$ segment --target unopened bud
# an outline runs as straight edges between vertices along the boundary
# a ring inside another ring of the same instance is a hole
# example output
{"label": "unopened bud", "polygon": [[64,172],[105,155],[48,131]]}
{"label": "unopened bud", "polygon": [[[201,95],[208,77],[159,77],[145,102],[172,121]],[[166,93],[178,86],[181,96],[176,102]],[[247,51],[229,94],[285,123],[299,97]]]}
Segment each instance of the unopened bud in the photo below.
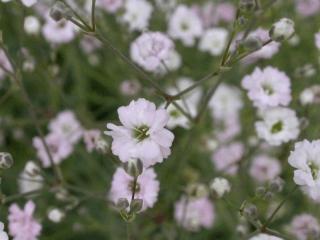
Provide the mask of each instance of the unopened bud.
{"label": "unopened bud", "polygon": [[130,204],[130,208],[131,212],[136,212],[134,213],[141,211],[143,206],[143,200],[141,199],[133,199]]}
{"label": "unopened bud", "polygon": [[124,169],[129,175],[133,177],[137,177],[141,174],[143,170],[143,166],[142,162],[138,159],[132,159],[130,160],[124,164]]}
{"label": "unopened bud", "polygon": [[261,197],[263,197],[266,192],[266,191],[265,187],[258,187],[255,192],[256,194],[256,196]]}
{"label": "unopened bud", "polygon": [[270,191],[266,192],[264,196],[264,200],[269,201],[274,197],[274,193]]}
{"label": "unopened bud", "polygon": [[0,168],[3,169],[7,169],[11,168],[14,162],[11,154],[6,152],[0,152]]}
{"label": "unopened bud", "polygon": [[213,192],[213,194],[220,198],[227,193],[230,192],[231,188],[230,184],[228,180],[224,178],[215,178],[210,185],[210,188]]}
{"label": "unopened bud", "polygon": [[50,11],[50,16],[53,20],[58,21],[59,21],[63,19],[67,19],[71,16],[70,11],[70,10],[63,2],[59,1],[57,1],[53,6]]}
{"label": "unopened bud", "polygon": [[278,21],[279,22],[274,23],[269,32],[269,35],[272,40],[277,41],[283,41],[289,39],[295,32],[295,26],[294,22],[290,19],[286,18],[283,18]]}
{"label": "unopened bud", "polygon": [[187,187],[187,192],[190,197],[200,198],[208,196],[209,192],[208,194],[208,189],[206,185],[202,184],[192,184]]}
{"label": "unopened bud", "polygon": [[48,219],[53,222],[56,223],[62,222],[60,221],[65,217],[65,213],[61,210],[57,208],[55,208],[50,210],[49,209],[48,215]]}
{"label": "unopened bud", "polygon": [[40,168],[32,161],[28,161],[25,167],[25,172],[30,176],[36,176],[40,174]]}
{"label": "unopened bud", "polygon": [[283,180],[279,177],[273,180],[269,183],[269,188],[271,192],[276,193],[281,192],[283,188],[284,184],[284,180]]}
{"label": "unopened bud", "polygon": [[243,213],[243,215],[248,219],[252,220],[256,220],[258,217],[258,211],[257,207],[253,204],[249,204],[244,208]]}
{"label": "unopened bud", "polygon": [[129,203],[127,199],[125,198],[120,198],[117,203],[116,206],[119,210],[125,209],[129,207]]}
{"label": "unopened bud", "polygon": [[246,50],[251,51],[257,50],[261,48],[263,44],[260,38],[251,36],[249,36],[242,44],[242,45]]}
{"label": "unopened bud", "polygon": [[245,12],[243,13],[247,13],[255,11],[257,8],[258,7],[257,0],[240,0],[239,7],[240,11]]}

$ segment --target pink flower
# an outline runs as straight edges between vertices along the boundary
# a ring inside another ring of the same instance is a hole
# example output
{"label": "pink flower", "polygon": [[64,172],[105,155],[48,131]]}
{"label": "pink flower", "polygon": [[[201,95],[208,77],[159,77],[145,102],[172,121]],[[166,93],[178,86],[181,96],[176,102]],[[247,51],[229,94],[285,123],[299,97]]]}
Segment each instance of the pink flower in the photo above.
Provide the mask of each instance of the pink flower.
{"label": "pink flower", "polygon": [[237,113],[229,115],[229,117],[223,120],[216,119],[215,122],[216,125],[220,127],[216,128],[215,135],[218,141],[221,142],[227,142],[231,140],[240,133],[241,129],[241,126],[238,114]]}
{"label": "pink flower", "polygon": [[[142,211],[148,208],[152,208],[156,202],[158,197],[159,187],[159,182],[156,178],[156,174],[152,168],[144,170],[137,178],[137,183],[135,195],[135,199],[143,199],[143,204]],[[111,199],[116,205],[120,198],[126,198],[130,204],[131,200],[133,187],[133,177],[127,174],[122,168],[118,168],[115,173],[112,180],[110,193],[109,195]]]}
{"label": "pink flower", "polygon": [[320,51],[320,32],[319,32],[315,34],[315,42],[316,46]]}
{"label": "pink flower", "polygon": [[216,170],[221,171],[225,173],[230,175],[234,175],[237,173],[238,169],[238,164],[242,157],[244,153],[244,145],[238,142],[235,142],[228,145],[225,145],[219,148],[214,153],[212,157],[212,160],[216,168]]}
{"label": "pink flower", "polygon": [[[5,76],[6,75],[5,70],[6,70],[7,71],[12,71],[12,67],[9,60],[8,59],[5,53],[1,48],[0,50],[0,80],[2,80]],[[4,71],[3,68],[5,69]]]}
{"label": "pink flower", "polygon": [[92,129],[94,130],[88,130],[84,132],[83,137],[86,147],[86,148],[89,153],[93,151],[97,146],[97,142],[100,138],[101,134],[101,131],[97,129]]}
{"label": "pink flower", "polygon": [[33,201],[28,201],[25,206],[24,209],[20,209],[18,205],[16,204],[12,204],[9,209],[9,214],[8,218],[9,222],[9,231],[10,235],[14,237],[13,240],[36,240],[40,234],[42,227],[39,222],[38,222],[34,219],[33,214],[35,209],[35,205]]}
{"label": "pink flower", "polygon": [[50,43],[57,44],[61,44],[70,42],[74,39],[76,34],[74,25],[70,21],[64,20],[57,22],[48,17],[46,17],[46,22],[43,27],[42,29],[42,33],[45,39]]}
{"label": "pink flower", "polygon": [[124,126],[119,126],[109,123],[106,127],[112,131],[106,131],[105,133],[113,138],[112,147],[112,152],[119,157],[122,162],[126,162],[133,158],[140,159],[143,163],[144,167],[148,167],[162,161],[169,156],[171,152],[170,148],[174,139],[174,135],[168,130],[165,127],[169,119],[169,115],[165,109],[156,109],[155,104],[144,99],[139,99],[136,101],[133,100],[128,106],[123,106],[118,109],[118,113],[120,121]]}
{"label": "pink flower", "polygon": [[123,0],[98,0],[97,3],[98,7],[99,6],[106,11],[110,13],[114,13],[116,12],[123,6],[124,2]]}
{"label": "pink flower", "polygon": [[126,80],[122,82],[120,86],[120,92],[125,96],[133,96],[137,94],[141,89],[141,87],[140,83],[136,80]]}
{"label": "pink flower", "polygon": [[81,40],[80,45],[83,51],[87,54],[93,53],[95,50],[101,48],[102,44],[100,41],[95,38],[91,36],[86,35],[81,38]]}
{"label": "pink flower", "polygon": [[155,71],[161,66],[162,62],[168,58],[171,50],[173,49],[174,45],[171,39],[164,34],[160,32],[146,32],[140,36],[131,44],[130,53],[132,59],[146,70],[149,71]]}
{"label": "pink flower", "polygon": [[[54,163],[58,164],[72,153],[73,149],[73,147],[70,142],[63,138],[59,135],[52,133],[45,137],[45,141],[47,144],[52,157]],[[33,145],[36,149],[38,158],[42,161],[43,167],[47,168],[51,166],[51,164],[50,160],[44,145],[39,137],[35,137],[33,140]]]}
{"label": "pink flower", "polygon": [[242,87],[248,91],[248,96],[253,102],[255,106],[260,108],[282,106],[287,106],[291,101],[291,83],[289,78],[284,72],[280,71],[276,68],[271,67],[267,67],[262,70],[260,68],[256,68],[252,74],[244,77],[242,81]]}
{"label": "pink flower", "polygon": [[318,0],[295,0],[296,7],[296,11],[301,15],[306,17],[314,15],[319,12],[320,8],[320,1]]}
{"label": "pink flower", "polygon": [[51,120],[49,124],[49,128],[51,132],[56,134],[73,144],[79,141],[79,140],[82,136],[83,132],[82,126],[81,125],[72,111],[66,110],[67,111],[60,112],[55,119]]}
{"label": "pink flower", "polygon": [[291,223],[290,231],[293,236],[300,240],[317,239],[319,239],[320,235],[320,227],[319,223],[317,219],[311,215],[307,214],[302,214],[295,217],[294,218]]}
{"label": "pink flower", "polygon": [[278,160],[270,157],[266,155],[259,155],[254,158],[249,171],[252,178],[260,183],[261,183],[275,179],[281,172],[281,166]]}
{"label": "pink flower", "polygon": [[186,197],[182,197],[175,205],[175,211],[174,216],[179,225],[186,229],[190,231],[198,231],[202,227],[207,228],[207,229],[211,228],[214,222],[215,216],[214,207],[210,200],[205,197],[197,199],[186,199]]}

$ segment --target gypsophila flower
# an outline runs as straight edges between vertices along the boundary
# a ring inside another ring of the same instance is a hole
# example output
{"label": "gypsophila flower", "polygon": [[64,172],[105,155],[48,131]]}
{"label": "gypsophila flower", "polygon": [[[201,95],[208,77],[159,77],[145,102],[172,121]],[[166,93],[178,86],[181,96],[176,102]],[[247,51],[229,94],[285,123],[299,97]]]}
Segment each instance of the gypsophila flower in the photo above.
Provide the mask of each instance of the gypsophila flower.
{"label": "gypsophila flower", "polygon": [[[135,193],[135,199],[142,199],[143,202],[142,211],[146,210],[148,208],[152,208],[156,202],[158,197],[159,187],[159,182],[156,178],[156,174],[152,168],[144,170],[137,178],[137,183]],[[134,183],[133,185],[134,178],[125,172],[123,168],[118,168],[114,174],[111,185],[111,189],[109,195],[110,198],[116,205],[120,199],[123,198],[127,199],[130,204],[131,201]]]}
{"label": "gypsophila flower", "polygon": [[275,41],[281,41],[286,40],[293,36],[293,35],[295,31],[295,26],[294,22],[290,19],[286,18],[283,18],[278,21],[279,22],[274,23],[270,30],[269,34],[271,39],[272,39]]}
{"label": "gypsophila flower", "polygon": [[304,191],[314,200],[320,200],[320,140],[316,140],[310,142],[307,140],[296,143],[294,149],[291,153],[289,157],[289,164],[295,168],[294,175],[294,180],[297,185],[301,186]]}
{"label": "gypsophila flower", "polygon": [[56,223],[57,223],[61,222],[64,217],[65,217],[65,213],[61,210],[57,208],[52,208],[54,209],[50,209],[48,213],[48,219],[53,222]]}
{"label": "gypsophila flower", "polygon": [[49,128],[51,132],[60,136],[66,140],[73,144],[79,141],[82,136],[83,132],[82,126],[76,118],[75,114],[71,111],[68,110],[61,112],[55,117],[57,118],[52,119],[49,124]]}
{"label": "gypsophila flower", "polygon": [[222,54],[226,46],[228,38],[228,32],[226,29],[222,28],[212,28],[207,30],[206,30],[202,36],[199,44],[199,48],[201,51],[208,52],[213,56],[217,56]]}
{"label": "gypsophila flower", "polygon": [[5,232],[4,227],[4,225],[1,221],[0,223],[0,240],[9,240],[8,234]]}
{"label": "gypsophila flower", "polygon": [[240,122],[239,115],[236,111],[235,114],[230,114],[230,116],[225,119],[214,119],[214,125],[215,123],[216,127],[214,130],[214,135],[217,140],[221,143],[230,141],[235,137],[241,132],[241,127],[242,127]]}
{"label": "gypsophila flower", "polygon": [[35,220],[33,216],[35,209],[35,205],[33,201],[28,201],[25,205],[24,209],[20,209],[18,205],[16,204],[12,204],[9,209],[9,214],[8,218],[9,222],[9,233],[13,238],[13,240],[36,240],[40,234],[42,227],[40,223],[36,220]]}
{"label": "gypsophila flower", "polygon": [[85,143],[87,151],[90,153],[91,152],[95,149],[97,148],[97,143],[101,137],[101,131],[97,129],[91,129],[93,130],[88,130],[84,131],[83,135],[83,139]]}
{"label": "gypsophila flower", "polygon": [[248,96],[255,106],[260,108],[282,106],[287,106],[291,101],[291,83],[289,78],[285,73],[280,71],[276,68],[270,67],[263,68],[265,69],[256,68],[252,74],[244,77],[242,81],[242,87],[248,91]]}
{"label": "gypsophila flower", "polygon": [[314,85],[310,87],[303,90],[300,95],[299,98],[302,105],[315,104],[319,104],[320,102],[320,85]]}
{"label": "gypsophila flower", "polygon": [[49,43],[56,44],[62,44],[71,42],[75,37],[76,33],[74,25],[70,22],[64,19],[58,22],[55,21],[49,17],[46,17],[46,22],[43,26],[42,29],[42,33],[44,37]]}
{"label": "gypsophila flower", "polygon": [[25,166],[23,171],[21,172],[20,177],[18,180],[19,185],[19,189],[21,193],[25,193],[29,192],[36,191],[42,188],[43,186],[44,179],[40,173],[40,168],[32,161],[28,161]]}
{"label": "gypsophila flower", "polygon": [[133,101],[127,106],[119,107],[118,112],[119,118],[123,126],[119,126],[109,123],[106,127],[111,130],[104,132],[113,138],[112,147],[112,152],[119,157],[122,162],[126,162],[133,158],[140,159],[143,163],[144,167],[148,167],[162,161],[169,156],[171,152],[170,148],[174,139],[174,135],[168,130],[165,127],[169,120],[169,116],[165,109],[156,109],[155,104],[144,99],[138,99],[137,101]]}
{"label": "gypsophila flower", "polygon": [[[52,133],[45,137],[45,141],[48,146],[50,152],[52,157],[55,164],[58,164],[72,153],[73,149],[73,147],[71,143],[64,138],[59,135]],[[35,137],[33,140],[33,145],[34,147],[37,151],[37,155],[40,160],[41,160],[43,167],[47,168],[51,166],[51,164],[49,156],[42,141],[39,137]]]}
{"label": "gypsophila flower", "polygon": [[141,84],[136,80],[125,80],[121,82],[120,89],[121,94],[123,94],[125,96],[133,96],[137,94],[141,89]]}
{"label": "gypsophila flower", "polygon": [[172,49],[173,50],[169,51],[167,58],[163,60],[163,64],[161,64],[157,70],[157,74],[158,72],[161,75],[168,73],[168,71],[174,71],[180,68],[182,63],[182,61],[181,57],[177,51]]}
{"label": "gypsophila flower", "polygon": [[270,157],[266,155],[259,155],[255,157],[254,156],[249,172],[251,177],[255,180],[260,183],[262,183],[273,180],[274,179],[281,173],[281,166],[278,160]]}
{"label": "gypsophila flower", "polygon": [[218,177],[214,179],[213,180],[210,185],[210,189],[220,198],[224,196],[225,194],[230,192],[231,188],[231,186],[228,180],[224,178]]}
{"label": "gypsophila flower", "polygon": [[196,38],[201,36],[203,29],[201,21],[199,17],[193,12],[191,8],[190,8],[185,5],[179,5],[175,10],[169,20],[168,32],[170,36],[174,39],[178,39],[181,40],[184,45],[190,47],[194,45],[195,41]]}
{"label": "gypsophila flower", "polygon": [[316,47],[320,50],[320,32],[319,32],[315,34],[315,43]]}
{"label": "gypsophila flower", "polygon": [[249,240],[283,240],[283,239],[278,237],[266,234],[262,234],[264,233],[260,234],[259,234],[255,236],[250,238]]}
{"label": "gypsophila flower", "polygon": [[39,33],[40,31],[40,26],[41,28],[40,22],[38,18],[34,16],[27,16],[24,20],[24,29],[27,34],[34,35]]}
{"label": "gypsophila flower", "polygon": [[258,137],[265,140],[269,144],[274,146],[278,146],[289,141],[297,138],[300,132],[299,125],[299,121],[296,115],[295,111],[288,108],[278,107],[270,108],[266,110],[261,113],[262,121],[255,122],[255,126]]}
{"label": "gypsophila flower", "polygon": [[21,0],[21,1],[25,6],[30,7],[32,6],[38,2],[38,0]]}
{"label": "gypsophila flower", "polygon": [[296,10],[301,16],[305,16],[306,17],[314,15],[320,11],[320,1],[318,0],[295,0]]}
{"label": "gypsophila flower", "polygon": [[217,149],[212,156],[212,160],[215,166],[216,170],[225,173],[229,175],[234,175],[237,173],[239,166],[239,162],[241,159],[244,153],[244,148],[243,144],[238,142],[235,142],[230,144],[222,146]]}
{"label": "gypsophila flower", "polygon": [[124,13],[122,17],[122,21],[129,25],[129,29],[130,31],[134,31],[136,30],[141,31],[147,28],[149,24],[149,22],[153,9],[153,7],[148,1],[144,0],[127,0],[124,5],[124,9],[125,9]]}
{"label": "gypsophila flower", "polygon": [[124,0],[98,0],[97,2],[97,6],[101,7],[101,8],[110,13],[116,13],[124,4]]}
{"label": "gypsophila flower", "polygon": [[146,70],[149,71],[154,71],[158,69],[164,62],[169,56],[170,51],[174,48],[173,42],[164,34],[160,32],[146,32],[140,36],[131,44],[130,53],[132,59]]}
{"label": "gypsophila flower", "polygon": [[299,240],[318,239],[320,236],[320,226],[318,220],[313,216],[309,214],[301,214],[296,216],[295,216],[292,221],[289,228],[289,232],[297,239]]}
{"label": "gypsophila flower", "polygon": [[175,204],[174,217],[178,224],[184,228],[189,231],[199,231],[201,227],[208,229],[212,227],[215,218],[215,214],[214,207],[210,200],[206,197],[195,199],[188,199],[184,196]]}

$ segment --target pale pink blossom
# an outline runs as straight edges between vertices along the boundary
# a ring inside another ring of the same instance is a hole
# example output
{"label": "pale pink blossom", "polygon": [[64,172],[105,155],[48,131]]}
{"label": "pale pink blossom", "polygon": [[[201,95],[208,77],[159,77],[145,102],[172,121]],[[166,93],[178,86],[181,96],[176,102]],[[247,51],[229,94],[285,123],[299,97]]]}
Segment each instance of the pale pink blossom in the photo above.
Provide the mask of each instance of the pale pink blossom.
{"label": "pale pink blossom", "polygon": [[290,225],[290,232],[295,238],[299,240],[318,239],[320,236],[320,226],[318,220],[313,216],[309,214],[301,214],[294,217]]}
{"label": "pale pink blossom", "polygon": [[241,125],[240,120],[238,115],[237,113],[229,115],[230,116],[223,120],[216,119],[213,123],[217,126],[214,133],[215,133],[215,136],[219,142],[227,142],[231,140],[239,134],[241,130]]}
{"label": "pale pink blossom", "polygon": [[48,17],[46,17],[46,23],[44,24],[42,29],[42,33],[44,37],[49,43],[56,44],[62,44],[71,42],[75,37],[76,33],[74,25],[70,21],[64,20],[57,22],[52,19]]}
{"label": "pale pink blossom", "polygon": [[311,16],[317,14],[320,10],[320,1],[318,0],[295,0],[296,10],[301,16],[305,16],[306,17]]}
{"label": "pale pink blossom", "polygon": [[118,113],[120,121],[124,126],[119,126],[109,123],[106,127],[111,130],[104,132],[113,138],[112,147],[112,152],[119,157],[122,162],[126,162],[133,158],[140,159],[143,163],[144,167],[148,167],[160,162],[161,162],[171,154],[170,148],[173,142],[174,136],[170,131],[165,128],[169,119],[169,115],[165,109],[156,109],[155,104],[144,99],[139,99],[135,101],[134,100],[127,106],[123,106],[118,109]]}
{"label": "pale pink blossom", "polygon": [[[148,208],[152,208],[156,202],[158,197],[159,187],[159,182],[156,178],[156,174],[152,168],[142,170],[144,171],[137,177],[137,185],[135,193],[135,199],[143,199],[143,204],[142,211]],[[130,204],[133,192],[133,177],[126,173],[124,169],[118,168],[114,174],[111,185],[111,189],[109,195],[110,199],[116,204],[118,203],[119,199],[123,198],[127,199]]]}
{"label": "pale pink blossom", "polygon": [[97,2],[97,6],[101,7],[101,8],[110,13],[114,13],[118,11],[124,5],[124,1],[122,0],[98,0]]}
{"label": "pale pink blossom", "polygon": [[0,80],[2,80],[6,75],[6,71],[12,72],[12,67],[9,60],[6,55],[4,51],[1,48],[0,51]]}
{"label": "pale pink blossom", "polygon": [[130,53],[132,59],[146,70],[149,71],[156,71],[163,63],[169,56],[170,52],[174,47],[172,40],[166,35],[160,32],[146,32],[140,36],[131,44]]}
{"label": "pale pink blossom", "polygon": [[[48,146],[51,155],[55,164],[58,164],[65,159],[72,153],[73,149],[73,147],[71,143],[64,138],[59,135],[52,133],[45,137],[45,141]],[[41,160],[43,167],[47,168],[51,166],[50,158],[42,141],[39,137],[35,137],[33,140],[33,145],[34,147],[37,151],[37,155],[40,160]]]}
{"label": "pale pink blossom", "polygon": [[91,152],[97,147],[97,143],[99,140],[101,136],[101,131],[97,129],[91,129],[93,130],[88,130],[84,131],[83,135],[83,139],[85,143],[87,151],[90,153]]}
{"label": "pale pink blossom", "polygon": [[223,172],[229,175],[235,175],[237,172],[239,167],[239,163],[243,156],[244,152],[244,147],[242,143],[238,142],[233,142],[233,143],[219,147],[214,153],[212,156],[212,160],[214,164],[217,171]]}
{"label": "pale pink blossom", "polygon": [[136,80],[125,80],[121,82],[120,87],[120,92],[125,96],[133,96],[137,94],[141,89],[141,84]]}
{"label": "pale pink blossom", "polygon": [[256,68],[252,74],[244,77],[242,81],[242,87],[248,91],[248,96],[255,106],[260,108],[282,106],[287,106],[291,101],[291,83],[289,78],[284,72],[280,71],[276,68],[269,66],[263,69]]}
{"label": "pale pink blossom", "polygon": [[276,178],[281,172],[281,166],[278,160],[270,157],[266,155],[258,155],[253,159],[249,172],[252,178],[260,183],[270,181]]}
{"label": "pale pink blossom", "polygon": [[209,198],[205,197],[196,199],[188,199],[184,196],[175,204],[175,208],[174,217],[178,224],[187,230],[192,231],[199,231],[201,227],[205,228],[210,229],[214,222],[215,218],[215,214],[214,207],[212,203]]}
{"label": "pale pink blossom", "polygon": [[80,45],[82,49],[86,54],[90,54],[94,52],[96,50],[102,47],[102,43],[100,41],[93,37],[91,36],[85,35],[81,38]]}
{"label": "pale pink blossom", "polygon": [[35,205],[33,201],[28,201],[25,206],[24,209],[20,209],[18,205],[16,204],[12,204],[9,209],[9,214],[8,218],[9,222],[9,233],[13,238],[13,240],[37,240],[40,234],[42,227],[40,223],[36,220],[35,220],[33,216],[35,209]]}

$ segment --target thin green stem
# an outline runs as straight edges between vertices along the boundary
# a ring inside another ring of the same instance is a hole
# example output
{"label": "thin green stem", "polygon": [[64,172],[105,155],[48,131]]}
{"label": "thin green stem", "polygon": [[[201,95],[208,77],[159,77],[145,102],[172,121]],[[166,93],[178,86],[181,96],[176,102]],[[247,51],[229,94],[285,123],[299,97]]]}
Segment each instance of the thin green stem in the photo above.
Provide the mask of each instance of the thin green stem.
{"label": "thin green stem", "polygon": [[95,18],[95,14],[96,0],[92,0],[91,13],[91,17],[92,31],[95,32],[96,28]]}

